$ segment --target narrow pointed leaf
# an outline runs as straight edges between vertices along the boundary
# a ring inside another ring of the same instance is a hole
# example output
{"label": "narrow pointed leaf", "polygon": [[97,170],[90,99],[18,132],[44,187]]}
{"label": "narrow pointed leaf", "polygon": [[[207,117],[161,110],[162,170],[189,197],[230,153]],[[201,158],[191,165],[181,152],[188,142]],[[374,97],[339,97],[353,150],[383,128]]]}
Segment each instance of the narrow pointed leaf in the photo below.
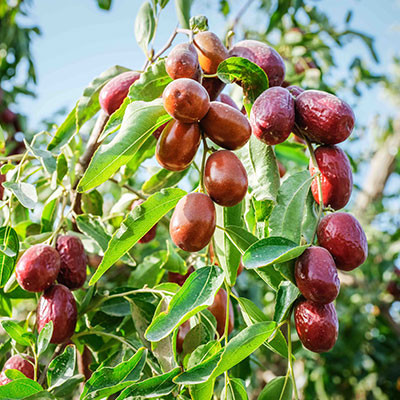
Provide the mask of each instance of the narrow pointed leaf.
{"label": "narrow pointed leaf", "polygon": [[0,253],[0,287],[4,287],[14,271],[14,267],[18,257],[19,249],[19,240],[16,232],[13,228],[6,226],[8,227],[0,227],[0,246],[2,250]]}
{"label": "narrow pointed leaf", "polygon": [[294,284],[289,281],[285,281],[280,284],[278,291],[275,305],[274,320],[279,323],[284,320],[287,316],[293,304],[300,295],[300,291]]}
{"label": "narrow pointed leaf", "polygon": [[26,378],[22,378],[13,381],[3,386],[0,386],[0,399],[24,399],[27,397],[43,391],[43,388],[36,382],[30,379]]}
{"label": "narrow pointed leaf", "polygon": [[263,389],[259,395],[258,400],[270,400],[274,399],[287,400],[292,400],[292,389],[293,391],[292,382],[289,376],[287,380],[284,376],[275,378],[268,383]]}
{"label": "narrow pointed leaf", "polygon": [[50,388],[54,388],[61,385],[70,378],[74,375],[74,371],[76,362],[76,348],[71,345],[67,346],[62,354],[52,360],[49,366],[47,373],[47,381]]}

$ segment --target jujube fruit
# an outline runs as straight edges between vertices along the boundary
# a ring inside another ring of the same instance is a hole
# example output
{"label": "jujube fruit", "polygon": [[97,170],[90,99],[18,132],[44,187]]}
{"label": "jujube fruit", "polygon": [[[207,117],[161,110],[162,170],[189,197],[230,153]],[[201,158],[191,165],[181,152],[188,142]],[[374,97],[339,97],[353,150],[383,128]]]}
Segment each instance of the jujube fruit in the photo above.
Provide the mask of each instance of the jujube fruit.
{"label": "jujube fruit", "polygon": [[59,344],[63,343],[73,335],[75,330],[77,319],[77,308],[75,299],[73,296],[71,291],[64,285],[57,284],[46,290],[40,298],[37,310],[37,328],[39,333],[50,320],[53,322],[53,333],[51,339],[51,343],[55,343]]}
{"label": "jujube fruit", "polygon": [[197,53],[195,48],[192,44],[188,43],[182,43],[175,46],[170,53],[167,58],[165,64],[166,71],[172,79],[187,78],[197,80],[199,80],[201,73]]}
{"label": "jujube fruit", "polygon": [[234,100],[228,95],[224,93],[222,93],[218,96],[217,101],[228,105],[240,111],[239,108]]}
{"label": "jujube fruit", "polygon": [[329,252],[324,248],[316,246],[311,246],[296,260],[295,269],[295,275],[296,283],[300,291],[305,298],[316,303],[325,304],[330,303],[335,300],[339,292],[340,284],[336,266],[334,260]]}
{"label": "jujube fruit", "polygon": [[211,102],[210,107],[205,117],[200,121],[200,125],[206,134],[213,142],[222,147],[229,150],[235,150],[240,148],[246,144],[251,135],[251,128],[248,119],[238,110],[226,104],[214,101],[216,102]]}
{"label": "jujube fruit", "polygon": [[318,304],[308,300],[304,300],[297,303],[294,310],[294,319],[297,333],[302,344],[309,350],[317,353],[328,352],[335,344],[337,339],[339,326],[338,323],[337,314],[333,303],[325,304]]}
{"label": "jujube fruit", "polygon": [[[216,319],[217,323],[217,331],[220,337],[224,334],[226,323],[227,299],[227,294],[224,289],[220,289],[215,296],[214,301],[212,305],[207,308],[213,314]],[[228,332],[229,335],[232,332],[234,327],[234,316],[233,305],[229,299],[229,313]]]}
{"label": "jujube fruit", "polygon": [[319,245],[327,249],[334,258],[337,268],[346,271],[350,271],[363,264],[367,257],[368,251],[368,246],[366,236],[359,222],[350,214],[342,212],[336,212],[323,217],[318,226],[317,234]]}
{"label": "jujube fruit", "polygon": [[[157,224],[155,224],[138,242],[142,244],[143,244],[147,243],[151,241],[155,238],[157,230]],[[131,210],[132,210],[136,207],[142,204],[145,201],[142,199],[138,199],[133,202],[131,206]]]}
{"label": "jujube fruit", "polygon": [[179,326],[176,341],[176,348],[178,353],[181,353],[183,350],[183,343],[185,338],[187,334],[190,330],[191,329],[189,320],[188,320],[183,323],[183,324]]}
{"label": "jujube fruit", "polygon": [[217,77],[204,77],[202,81],[202,85],[206,90],[209,96],[210,100],[211,101],[215,101],[221,93],[224,88],[225,88],[226,84],[223,82]]}
{"label": "jujube fruit", "polygon": [[210,106],[209,96],[205,88],[197,82],[191,79],[181,78],[174,81],[168,84],[163,93],[163,97],[164,107],[168,114],[177,120],[187,123],[197,122],[205,116]]}
{"label": "jujube fruit", "polygon": [[190,266],[186,274],[183,275],[178,273],[170,272],[169,270],[168,275],[168,281],[171,282],[176,283],[180,286],[182,286],[190,275],[190,274],[194,272],[194,270],[193,266]]}
{"label": "jujube fruit", "polygon": [[[6,180],[6,175],[2,174],[0,174],[0,200],[3,200],[4,193],[4,189],[3,184]],[[0,166],[1,168],[1,164]]]}
{"label": "jujube fruit", "polygon": [[[348,202],[352,192],[353,180],[350,162],[346,154],[339,148],[333,145],[330,146],[327,145],[318,147],[315,151],[315,155],[318,166],[321,173],[321,182],[323,205],[331,207],[336,210],[343,208]],[[313,196],[316,202],[319,203],[318,188],[318,182],[317,177],[312,180],[311,188]],[[317,171],[310,159],[309,168],[312,177]]]}
{"label": "jujube fruit", "polygon": [[198,123],[185,123],[173,120],[167,124],[158,140],[155,154],[158,162],[164,168],[171,171],[183,171],[190,165],[194,158],[200,145],[201,135]]}
{"label": "jujube fruit", "polygon": [[194,37],[194,44],[198,55],[199,63],[201,67],[205,74],[215,74],[220,63],[225,60],[228,56],[228,52],[226,48],[223,44],[221,40],[213,32],[207,31],[197,33]]}
{"label": "jujube fruit", "polygon": [[8,384],[11,380],[5,375],[5,371],[11,369],[15,369],[21,372],[28,378],[34,380],[34,359],[31,357],[26,355],[20,356],[22,355],[15,355],[8,359],[5,363],[3,367],[2,372],[0,375],[0,386]]}
{"label": "jujube fruit", "polygon": [[140,78],[140,73],[133,71],[127,71],[115,77],[108,82],[101,90],[99,95],[99,99],[100,105],[104,112],[108,115],[113,114],[122,104],[124,100],[128,95],[130,86],[137,80]]}
{"label": "jujube fruit", "polygon": [[248,180],[246,171],[241,162],[233,152],[226,150],[222,150],[214,153],[209,156],[206,163],[204,173],[204,181],[207,192],[213,201],[222,206],[229,207],[233,206],[241,202],[247,192],[248,184]]}
{"label": "jujube fruit", "polygon": [[284,80],[285,72],[285,67],[283,59],[276,50],[264,43],[254,40],[243,40],[234,45],[229,52],[229,57],[243,57],[258,65],[265,72],[268,77],[270,87],[275,86],[280,86]]}
{"label": "jujube fruit", "polygon": [[214,204],[208,195],[200,193],[190,193],[179,200],[173,213],[170,224],[170,234],[171,238],[176,245],[183,250],[190,252],[198,251],[204,248],[210,241],[215,230],[216,224],[216,213]]}
{"label": "jujube fruit", "polygon": [[280,87],[272,87],[263,92],[254,103],[250,116],[250,121],[252,129],[252,133],[260,140],[269,145],[273,145],[281,143],[286,140],[292,131],[294,125],[295,117],[294,99],[287,89]]}
{"label": "jujube fruit", "polygon": [[353,129],[355,121],[355,116],[350,106],[345,102],[332,94],[316,90],[307,90],[296,97],[296,122],[306,136],[313,142],[324,144],[336,144],[342,142],[348,138]]}
{"label": "jujube fruit", "polygon": [[28,249],[22,256],[18,262],[16,268],[16,278],[20,286],[25,290],[32,292],[40,292],[51,286],[57,278],[60,270],[60,257],[58,252],[51,246],[44,244],[37,244]]}
{"label": "jujube fruit", "polygon": [[72,290],[80,288],[84,285],[86,278],[86,273],[87,257],[82,242],[78,237],[70,235],[64,235],[57,238],[56,248],[60,255],[61,264],[60,265],[60,271],[57,278],[57,281]]}

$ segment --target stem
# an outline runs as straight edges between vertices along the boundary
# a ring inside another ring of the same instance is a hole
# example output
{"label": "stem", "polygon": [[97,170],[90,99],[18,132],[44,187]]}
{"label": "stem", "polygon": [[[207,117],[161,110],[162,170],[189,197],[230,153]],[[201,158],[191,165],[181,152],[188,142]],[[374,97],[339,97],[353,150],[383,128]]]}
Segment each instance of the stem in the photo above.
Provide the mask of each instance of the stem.
{"label": "stem", "polygon": [[[122,187],[133,193],[141,199],[146,200],[147,198],[148,197],[141,192],[137,190],[126,184],[125,183]],[[110,181],[118,185],[120,185],[120,182],[113,178],[111,178]]]}
{"label": "stem", "polygon": [[29,155],[25,157],[25,153],[21,154],[11,155],[4,157],[0,157],[0,162],[5,162],[20,161],[24,158],[30,160],[36,159],[35,158],[35,157]]}
{"label": "stem", "polygon": [[128,347],[132,350],[136,352],[138,350],[135,347],[123,338],[117,335],[110,333],[100,331],[96,331],[95,330],[91,331],[81,332],[74,335],[73,338],[77,338],[83,336],[92,335],[96,335],[108,337],[116,340],[119,341]]}
{"label": "stem", "polygon": [[225,326],[224,336],[225,340],[225,347],[228,343],[229,327],[230,307],[230,303],[231,287],[225,282],[227,297],[226,311]]}
{"label": "stem", "polygon": [[36,352],[35,345],[32,345],[32,350],[34,357],[34,380],[37,381],[38,364],[38,356]]}
{"label": "stem", "polygon": [[171,47],[174,40],[178,33],[178,27],[176,27],[170,37],[166,43],[153,57],[151,61],[153,63],[167,50]]}
{"label": "stem", "polygon": [[290,370],[290,374],[292,379],[293,387],[294,387],[295,399],[298,400],[299,398],[295,378],[293,366],[292,351],[292,347],[291,332],[290,315],[287,321],[288,331],[287,333],[288,337],[288,373]]}

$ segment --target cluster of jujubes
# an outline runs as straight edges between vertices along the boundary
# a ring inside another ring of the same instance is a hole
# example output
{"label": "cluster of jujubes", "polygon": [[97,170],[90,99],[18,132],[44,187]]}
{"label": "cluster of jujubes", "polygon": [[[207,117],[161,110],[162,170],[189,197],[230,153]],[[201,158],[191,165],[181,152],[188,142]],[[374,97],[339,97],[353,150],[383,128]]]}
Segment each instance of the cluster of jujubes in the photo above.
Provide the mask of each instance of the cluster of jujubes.
{"label": "cluster of jujubes", "polygon": [[[229,53],[218,37],[211,32],[200,32],[194,36],[193,43],[179,44],[171,51],[166,61],[166,70],[173,80],[165,89],[163,95],[164,108],[173,118],[163,129],[158,139],[156,151],[156,158],[162,167],[174,171],[181,171],[189,167],[194,159],[202,139],[207,138],[224,149],[212,152],[208,157],[204,166],[201,191],[205,190],[207,194],[199,192],[189,194],[179,201],[172,216],[170,227],[171,238],[177,246],[186,251],[193,252],[201,250],[211,241],[216,225],[216,214],[214,202],[222,206],[229,207],[236,205],[244,198],[248,187],[247,174],[240,160],[231,150],[237,150],[246,144],[251,134],[251,128],[247,118],[227,95],[218,97],[224,85],[217,77],[204,77],[204,74],[209,75],[215,74],[220,63],[228,57]],[[205,144],[203,151],[209,150]]]}
{"label": "cluster of jujubes", "polygon": [[51,319],[53,326],[52,343],[63,343],[73,335],[77,319],[77,309],[75,299],[71,291],[82,287],[86,279],[86,273],[87,257],[81,240],[77,236],[63,235],[57,238],[56,247],[44,244],[34,245],[25,252],[18,261],[16,268],[16,278],[20,286],[25,290],[32,292],[43,292],[38,305],[36,316],[37,328],[39,332]]}

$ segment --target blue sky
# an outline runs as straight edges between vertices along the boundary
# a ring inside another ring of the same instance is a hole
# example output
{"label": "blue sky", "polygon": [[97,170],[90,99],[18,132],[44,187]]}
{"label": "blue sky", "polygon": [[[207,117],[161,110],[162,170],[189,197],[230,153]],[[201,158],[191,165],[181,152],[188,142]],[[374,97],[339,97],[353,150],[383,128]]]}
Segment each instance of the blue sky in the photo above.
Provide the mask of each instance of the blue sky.
{"label": "blue sky", "polygon": [[[93,0],[69,1],[41,1],[35,0],[31,9],[30,20],[41,27],[43,34],[34,40],[33,51],[38,73],[37,97],[33,99],[27,98],[21,99],[18,109],[29,115],[29,127],[35,130],[39,121],[63,107],[71,108],[81,94],[83,89],[93,78],[112,65],[119,64],[133,69],[142,67],[144,57],[134,38],[134,20],[142,0],[115,0],[110,12],[100,10]],[[376,46],[382,63],[374,68],[382,72],[388,72],[392,56],[400,53],[400,0],[323,0],[309,2],[318,5],[331,16],[333,22],[340,26],[349,7],[354,10],[353,27],[376,37]],[[354,99],[346,99],[356,105],[357,119],[365,125],[375,113],[395,113],[379,95],[379,88],[374,88],[354,103]],[[207,14],[211,31],[222,33],[227,22],[216,12],[218,5],[216,0],[195,0],[192,14]],[[156,47],[160,47],[165,42],[177,22],[172,0],[163,13],[156,41]],[[359,42],[356,42],[337,52],[338,69],[333,72],[338,76],[346,76],[346,66],[355,54],[368,54]],[[245,17],[264,25],[264,21],[258,21],[255,7],[251,7]],[[235,11],[244,3],[240,0],[230,0]]]}

